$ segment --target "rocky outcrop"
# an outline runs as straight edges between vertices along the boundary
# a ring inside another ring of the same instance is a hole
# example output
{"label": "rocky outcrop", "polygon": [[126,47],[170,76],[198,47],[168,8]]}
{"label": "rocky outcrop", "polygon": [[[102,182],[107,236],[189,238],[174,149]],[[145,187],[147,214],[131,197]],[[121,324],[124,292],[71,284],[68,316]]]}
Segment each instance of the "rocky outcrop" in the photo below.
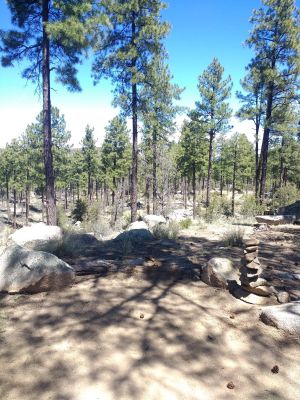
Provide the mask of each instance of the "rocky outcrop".
{"label": "rocky outcrop", "polygon": [[229,281],[237,279],[237,272],[233,265],[232,261],[226,258],[215,257],[210,259],[208,263],[202,268],[201,276],[201,280],[208,285],[215,287],[218,287],[226,289]]}
{"label": "rocky outcrop", "polygon": [[267,324],[283,330],[289,333],[300,335],[300,301],[296,301],[288,303],[274,306],[265,307],[260,314],[260,318],[263,322]]}
{"label": "rocky outcrop", "polygon": [[75,275],[74,270],[67,264],[52,254],[40,251],[30,251],[17,245],[11,245],[2,254],[0,258],[0,291],[4,291],[10,293],[34,293],[46,291],[58,290],[69,285],[74,281]]}
{"label": "rocky outcrop", "polygon": [[56,253],[60,247],[62,242],[63,237],[63,233],[61,228],[57,226],[49,226],[43,223],[38,223],[30,226],[23,227],[15,231],[9,238],[11,242],[20,246],[24,247],[29,250],[43,251],[51,253]]}

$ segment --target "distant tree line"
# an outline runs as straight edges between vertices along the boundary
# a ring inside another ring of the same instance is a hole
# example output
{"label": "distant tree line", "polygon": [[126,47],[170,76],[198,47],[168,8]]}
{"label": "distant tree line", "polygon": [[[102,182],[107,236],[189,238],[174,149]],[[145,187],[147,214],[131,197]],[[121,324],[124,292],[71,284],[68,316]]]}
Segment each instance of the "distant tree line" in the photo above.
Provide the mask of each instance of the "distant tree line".
{"label": "distant tree line", "polygon": [[[216,57],[198,78],[199,99],[187,114],[178,143],[171,140],[175,129],[175,116],[182,111],[177,105],[182,90],[172,82],[163,41],[169,30],[169,25],[161,20],[161,12],[165,5],[161,0],[92,0],[67,2],[45,0],[21,1],[9,0],[8,4],[16,30],[1,31],[2,66],[11,66],[24,59],[29,62],[22,75],[35,83],[43,98],[43,111],[20,138],[11,142],[0,154],[0,186],[7,203],[13,197],[14,209],[12,220],[16,222],[16,205],[19,200],[24,205],[27,223],[29,216],[30,191],[34,190],[42,196],[47,224],[57,224],[56,199],[63,196],[65,208],[83,195],[90,202],[99,199],[112,206],[112,223],[123,212],[124,204],[129,203],[131,208],[131,221],[136,221],[138,200],[143,197],[147,211],[155,213],[164,212],[176,192],[180,192],[186,206],[188,196],[192,196],[194,218],[200,193],[205,207],[210,208],[212,189],[218,189],[221,196],[225,190],[231,193],[230,213],[235,213],[235,193],[240,190],[253,191],[257,203],[264,204],[267,191],[275,191],[289,184],[300,187],[299,72],[299,13],[294,0],[262,0],[262,7],[254,11],[251,20],[253,28],[246,43],[253,51],[253,57],[246,69],[246,77],[241,81],[242,91],[236,94],[241,104],[237,117],[253,122],[255,146],[253,146],[244,133],[237,133],[226,139],[233,113],[229,106],[232,84],[230,76],[226,77],[220,62]],[[111,78],[114,85],[114,105],[119,107],[122,113],[107,124],[102,148],[97,148],[92,126],[86,127],[81,149],[74,150],[69,146],[70,133],[66,129],[64,117],[51,103],[50,89],[52,75],[70,90],[81,90],[76,75],[76,66],[86,54],[94,53],[92,74],[95,84],[103,77]],[[132,120],[131,131],[127,127],[127,118]],[[262,143],[258,142],[262,131]]]}

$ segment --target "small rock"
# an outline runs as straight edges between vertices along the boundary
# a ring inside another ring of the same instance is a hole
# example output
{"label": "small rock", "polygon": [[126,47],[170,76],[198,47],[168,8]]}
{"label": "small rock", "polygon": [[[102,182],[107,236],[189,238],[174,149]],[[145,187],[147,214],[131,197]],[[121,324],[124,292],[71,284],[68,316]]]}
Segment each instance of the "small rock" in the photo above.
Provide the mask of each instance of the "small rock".
{"label": "small rock", "polygon": [[143,319],[144,318],[144,314],[142,313],[140,313],[140,319]]}
{"label": "small rock", "polygon": [[253,246],[258,246],[259,244],[259,240],[255,238],[252,238],[244,240],[244,243],[246,247]]}
{"label": "small rock", "polygon": [[272,367],[271,372],[275,374],[277,374],[279,371],[279,367],[276,365]]}
{"label": "small rock", "polygon": [[249,246],[251,247],[246,247],[246,249],[244,251],[245,254],[254,252],[258,250],[258,246]]}
{"label": "small rock", "polygon": [[202,267],[201,280],[205,283],[211,286],[216,287],[227,289],[228,285],[228,281],[233,280],[237,278],[237,272],[233,265],[230,259],[225,258],[215,257],[210,259],[208,263]]}
{"label": "small rock", "polygon": [[282,291],[284,292],[280,292],[277,294],[277,298],[278,302],[282,304],[290,302],[290,296],[288,292],[286,292]]}
{"label": "small rock", "polygon": [[232,381],[228,383],[227,386],[228,389],[234,389],[235,387],[234,383]]}

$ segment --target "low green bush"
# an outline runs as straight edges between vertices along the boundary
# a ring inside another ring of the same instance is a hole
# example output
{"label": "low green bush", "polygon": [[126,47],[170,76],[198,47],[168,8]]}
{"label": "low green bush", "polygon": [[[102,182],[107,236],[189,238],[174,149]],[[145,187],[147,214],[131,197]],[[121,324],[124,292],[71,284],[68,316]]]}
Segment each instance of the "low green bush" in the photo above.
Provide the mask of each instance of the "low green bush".
{"label": "low green bush", "polygon": [[178,236],[178,235],[180,228],[179,224],[175,221],[169,221],[169,223],[165,224],[160,224],[156,225],[153,229],[153,234],[156,239],[171,239],[175,240]]}
{"label": "low green bush", "polygon": [[192,220],[189,218],[187,218],[179,222],[180,228],[183,229],[188,229],[192,224]]}
{"label": "low green bush", "polygon": [[244,239],[243,241],[244,235],[244,229],[243,229],[240,227],[234,227],[236,228],[232,228],[228,231],[223,234],[222,240],[225,246],[234,247],[243,247],[244,245]]}

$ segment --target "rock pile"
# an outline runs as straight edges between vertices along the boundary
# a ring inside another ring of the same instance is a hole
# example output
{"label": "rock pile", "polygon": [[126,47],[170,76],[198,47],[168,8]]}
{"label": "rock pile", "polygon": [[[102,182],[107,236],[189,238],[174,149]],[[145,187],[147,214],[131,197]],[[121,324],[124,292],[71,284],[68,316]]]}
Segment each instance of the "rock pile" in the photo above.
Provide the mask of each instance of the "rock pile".
{"label": "rock pile", "polygon": [[258,257],[258,247],[259,241],[254,238],[245,241],[246,246],[244,252],[244,256],[240,270],[240,279],[242,287],[249,293],[253,293],[260,296],[269,296],[274,292],[274,288],[268,285],[268,282],[263,278],[262,274],[263,270]]}

